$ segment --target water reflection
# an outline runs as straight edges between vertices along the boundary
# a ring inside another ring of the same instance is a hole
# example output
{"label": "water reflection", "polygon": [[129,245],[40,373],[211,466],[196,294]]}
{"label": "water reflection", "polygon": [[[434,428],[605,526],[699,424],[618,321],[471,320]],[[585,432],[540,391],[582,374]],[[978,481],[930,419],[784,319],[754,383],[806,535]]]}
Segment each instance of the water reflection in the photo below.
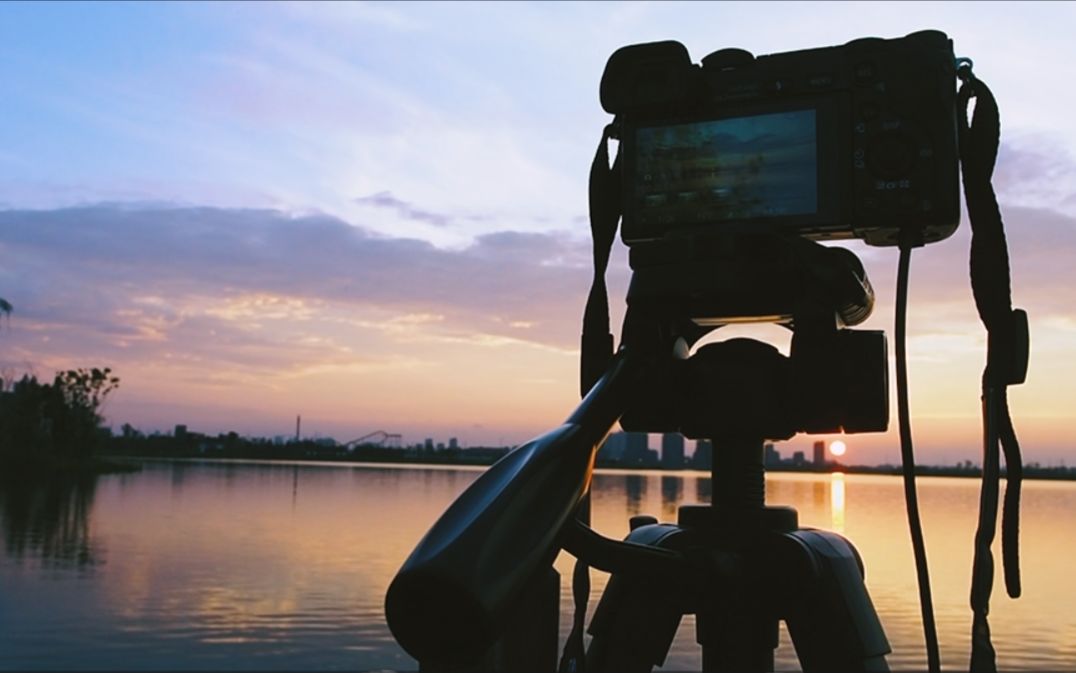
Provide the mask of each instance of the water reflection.
{"label": "water reflection", "polygon": [[844,534],[845,524],[845,491],[844,474],[837,472],[830,475],[830,496],[831,518],[831,529],[835,532]]}
{"label": "water reflection", "polygon": [[629,515],[637,515],[643,513],[643,506],[647,491],[647,476],[638,474],[627,475],[624,479],[624,486],[627,499],[627,508]]}
{"label": "water reflection", "polygon": [[76,566],[85,570],[100,562],[103,555],[100,545],[91,538],[90,517],[97,484],[97,476],[64,477],[9,479],[0,480],[0,519],[7,556],[21,562],[28,560],[40,561],[45,566]]}
{"label": "water reflection", "polygon": [[817,509],[825,506],[827,498],[827,493],[829,484],[820,480],[818,481],[814,481],[811,485],[812,498],[813,504]]}
{"label": "water reflection", "polygon": [[663,476],[661,478],[661,509],[662,515],[661,520],[673,522],[677,520],[677,511],[678,507],[681,502],[683,493],[683,477],[679,476]]}
{"label": "water reflection", "polygon": [[[296,464],[148,462],[141,473],[67,482],[0,484],[0,669],[52,668],[141,669],[416,669],[418,665],[395,644],[384,623],[383,600],[390,579],[432,522],[481,470]],[[796,507],[802,525],[840,531],[854,543],[864,559],[871,596],[895,651],[888,663],[895,670],[924,668],[913,564],[905,527],[900,479],[880,476],[775,474],[767,477],[767,502]],[[1022,530],[1025,596],[1012,602],[996,587],[990,618],[1001,669],[1076,670],[1076,611],[1069,548],[1076,547],[1076,484],[1026,483]],[[923,479],[920,488],[944,665],[955,668],[966,663],[969,626],[967,588],[978,491],[974,480]],[[668,522],[683,501],[711,502],[713,485],[708,475],[652,472],[603,472],[594,476],[593,526],[608,537],[623,538],[632,514],[653,514]],[[664,669],[697,670],[702,664],[691,620],[684,619]],[[571,625],[571,557],[563,553],[556,562],[562,577],[562,637]],[[798,668],[786,635],[776,659],[780,671]],[[592,610],[609,577],[594,570],[592,577]]]}
{"label": "water reflection", "polygon": [[696,484],[696,496],[697,502],[705,504],[712,502],[712,478],[708,476],[700,476],[697,477]]}

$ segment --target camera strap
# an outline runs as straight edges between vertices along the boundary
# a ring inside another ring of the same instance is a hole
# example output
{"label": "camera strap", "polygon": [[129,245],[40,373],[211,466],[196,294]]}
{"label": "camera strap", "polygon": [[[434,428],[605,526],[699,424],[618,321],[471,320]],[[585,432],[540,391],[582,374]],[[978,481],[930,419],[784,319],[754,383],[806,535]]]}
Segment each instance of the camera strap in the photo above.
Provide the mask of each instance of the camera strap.
{"label": "camera strap", "polygon": [[[975,543],[970,601],[973,612],[971,671],[996,671],[996,662],[987,619],[994,574],[994,563],[991,550],[996,528],[1000,471],[999,462],[999,443],[1004,455],[1007,472],[1002,525],[1002,552],[1006,589],[1010,597],[1017,598],[1021,593],[1018,556],[1019,504],[1022,475],[1021,453],[1008,409],[1007,386],[1024,382],[1029,356],[1029,335],[1027,315],[1023,310],[1012,308],[1009,260],[1002,219],[991,181],[999,144],[1000,126],[997,103],[990,89],[973,75],[971,60],[961,59],[957,72],[962,84],[958,94],[959,116],[959,141],[964,189],[972,235],[970,258],[971,285],[978,313],[988,333],[987,363],[982,377],[983,453],[983,478]],[[973,119],[968,123],[968,106],[972,97],[976,99]]]}
{"label": "camera strap", "polygon": [[[609,162],[608,141],[614,134],[616,121],[605,127],[591,167],[589,181],[589,210],[592,238],[594,275],[584,312],[581,341],[580,393],[584,398],[612,362],[614,341],[610,328],[608,296],[605,276],[621,213],[619,170],[620,155],[619,146],[612,167]],[[577,558],[573,572],[573,593],[574,605],[573,626],[566,640],[559,668],[560,673],[582,673],[585,666],[585,650],[583,637],[590,586],[589,569],[583,558]],[[590,493],[588,489],[576,511],[576,519],[585,525],[590,525]]]}
{"label": "camera strap", "polygon": [[615,121],[605,127],[591,167],[589,181],[589,212],[592,237],[594,274],[584,313],[581,340],[580,394],[585,396],[607,368],[613,355],[613,336],[610,331],[609,308],[605,276],[621,213],[620,156],[619,146],[613,165],[609,164],[608,141],[614,135]]}

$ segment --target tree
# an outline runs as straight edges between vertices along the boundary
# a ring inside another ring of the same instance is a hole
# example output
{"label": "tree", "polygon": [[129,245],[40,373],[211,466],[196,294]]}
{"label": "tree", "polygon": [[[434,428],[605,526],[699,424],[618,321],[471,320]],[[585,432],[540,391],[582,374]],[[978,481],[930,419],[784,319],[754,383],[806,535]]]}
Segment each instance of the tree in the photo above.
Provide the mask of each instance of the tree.
{"label": "tree", "polygon": [[75,456],[86,456],[92,453],[98,441],[97,429],[103,419],[98,412],[107,395],[119,386],[119,378],[111,375],[111,368],[76,369],[58,372],[52,386],[62,403],[62,408],[56,410],[54,430],[58,449],[63,453]]}
{"label": "tree", "polygon": [[119,378],[112,375],[110,368],[76,369],[58,372],[51,384],[42,384],[35,377],[26,375],[14,385],[0,405],[0,454],[34,460],[46,460],[52,457],[82,459],[91,456],[100,440],[98,428],[102,420],[99,410],[106,397],[119,386]]}

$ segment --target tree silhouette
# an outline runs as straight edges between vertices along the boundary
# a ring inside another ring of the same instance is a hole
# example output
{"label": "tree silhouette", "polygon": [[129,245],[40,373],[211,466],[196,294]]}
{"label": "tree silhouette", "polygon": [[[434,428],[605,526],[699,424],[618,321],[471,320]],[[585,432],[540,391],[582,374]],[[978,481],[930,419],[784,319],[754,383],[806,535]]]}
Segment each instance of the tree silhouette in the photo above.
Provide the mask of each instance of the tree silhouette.
{"label": "tree silhouette", "polygon": [[13,385],[11,391],[0,403],[0,458],[29,460],[40,462],[59,458],[80,461],[91,457],[101,440],[98,429],[102,419],[98,412],[107,395],[119,386],[119,378],[112,375],[110,368],[91,368],[58,372],[51,384],[41,383],[35,377],[27,375]]}

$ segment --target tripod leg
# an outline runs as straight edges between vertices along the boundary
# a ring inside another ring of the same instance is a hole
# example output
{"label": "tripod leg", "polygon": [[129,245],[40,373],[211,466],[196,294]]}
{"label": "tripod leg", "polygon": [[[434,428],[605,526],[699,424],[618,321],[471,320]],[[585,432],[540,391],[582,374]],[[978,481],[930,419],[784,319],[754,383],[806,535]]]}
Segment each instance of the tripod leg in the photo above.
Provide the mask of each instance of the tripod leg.
{"label": "tripod leg", "polygon": [[784,610],[789,631],[804,671],[888,671],[885,655],[891,651],[883,630],[863,582],[863,575],[854,549],[848,541],[835,533],[810,530],[802,530],[786,534],[786,538],[796,542],[803,557],[795,561],[799,568],[811,567],[813,577],[798,588]]}
{"label": "tripod leg", "polygon": [[759,597],[729,595],[709,603],[713,607],[698,611],[696,628],[697,639],[702,647],[702,671],[709,673],[739,672],[748,673],[774,671],[774,651],[778,645],[778,619],[767,611]]}
{"label": "tripod leg", "polygon": [[[620,671],[627,672],[650,672],[652,667],[663,665],[685,610],[676,588],[668,585],[675,584],[678,578],[657,577],[647,574],[613,574],[596,609],[588,631],[593,637],[587,652],[586,666],[588,672]],[[647,525],[633,530],[626,539],[631,542],[666,547],[674,546],[673,539],[682,531],[677,527],[665,525]]]}

